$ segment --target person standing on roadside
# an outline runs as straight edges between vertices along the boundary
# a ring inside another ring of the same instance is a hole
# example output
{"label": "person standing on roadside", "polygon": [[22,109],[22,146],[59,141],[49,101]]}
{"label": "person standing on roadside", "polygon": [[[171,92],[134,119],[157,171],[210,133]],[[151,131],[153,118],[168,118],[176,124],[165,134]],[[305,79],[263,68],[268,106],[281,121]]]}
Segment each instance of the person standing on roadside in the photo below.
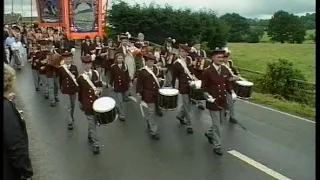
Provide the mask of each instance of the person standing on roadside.
{"label": "person standing on roadside", "polygon": [[14,90],[13,86],[16,75],[14,69],[8,65],[4,64],[4,102],[3,135],[3,180],[17,180],[30,179],[33,175],[33,170],[29,154],[28,136],[25,122],[23,118],[22,112],[17,110],[14,103],[12,102],[14,98]]}

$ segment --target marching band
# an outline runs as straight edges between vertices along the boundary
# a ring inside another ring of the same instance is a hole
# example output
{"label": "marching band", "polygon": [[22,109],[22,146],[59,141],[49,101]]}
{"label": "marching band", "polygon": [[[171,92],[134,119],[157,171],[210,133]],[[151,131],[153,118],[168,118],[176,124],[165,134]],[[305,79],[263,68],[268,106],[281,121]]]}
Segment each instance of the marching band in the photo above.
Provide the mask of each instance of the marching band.
{"label": "marching band", "polygon": [[[234,113],[234,104],[236,97],[250,98],[252,90],[249,83],[237,83],[241,81],[245,81],[234,67],[230,56],[231,52],[227,47],[214,49],[208,58],[198,41],[191,47],[186,44],[179,44],[178,51],[173,48],[176,40],[170,37],[165,39],[163,48],[155,48],[151,50],[148,42],[144,40],[144,35],[140,32],[137,39],[131,37],[128,32],[118,36],[118,47],[113,39],[109,39],[105,42],[98,36],[93,39],[86,37],[81,43],[81,60],[84,71],[81,75],[73,62],[79,60],[74,58],[74,43],[56,29],[50,28],[30,28],[27,34],[29,53],[29,61],[31,65],[35,90],[43,93],[45,98],[50,100],[50,104],[53,108],[59,101],[58,90],[69,99],[68,112],[68,129],[73,131],[75,122],[74,113],[77,98],[81,109],[85,115],[88,122],[88,140],[93,143],[93,154],[99,154],[98,126],[111,123],[118,119],[122,122],[126,120],[125,102],[129,96],[134,95],[141,108],[141,112],[146,121],[148,130],[152,139],[158,140],[160,136],[158,132],[158,125],[155,116],[162,116],[165,111],[177,109],[178,105],[178,98],[182,98],[182,105],[176,117],[182,125],[185,125],[187,133],[193,134],[193,120],[191,115],[192,103],[202,110],[208,109],[211,118],[212,124],[204,135],[213,146],[213,151],[218,155],[222,155],[221,144],[221,123],[229,116],[230,123],[237,123]],[[12,44],[11,39],[7,39],[5,43],[10,45],[6,52],[14,54],[16,46]],[[112,99],[102,99],[102,92],[105,88],[110,89]],[[144,115],[143,105],[147,109]],[[19,67],[19,61],[15,62]]]}

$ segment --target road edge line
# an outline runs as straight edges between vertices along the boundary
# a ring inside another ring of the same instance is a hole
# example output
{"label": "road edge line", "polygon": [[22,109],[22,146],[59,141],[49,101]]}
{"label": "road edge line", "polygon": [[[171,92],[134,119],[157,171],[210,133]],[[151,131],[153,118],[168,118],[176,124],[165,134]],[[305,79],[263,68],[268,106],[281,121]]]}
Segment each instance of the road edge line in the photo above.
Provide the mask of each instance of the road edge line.
{"label": "road edge line", "polygon": [[244,102],[248,104],[249,104],[262,108],[272,111],[285,115],[298,119],[304,121],[311,123],[316,124],[316,121],[313,121],[305,118],[290,114],[291,113],[288,113],[278,110],[265,106],[258,104],[250,102],[245,100],[239,99],[236,100],[241,100],[239,101]]}
{"label": "road edge line", "polygon": [[246,156],[235,150],[229,150],[228,153],[252,166],[269,175],[276,179],[281,180],[291,180],[291,179],[273,170],[258,162]]}

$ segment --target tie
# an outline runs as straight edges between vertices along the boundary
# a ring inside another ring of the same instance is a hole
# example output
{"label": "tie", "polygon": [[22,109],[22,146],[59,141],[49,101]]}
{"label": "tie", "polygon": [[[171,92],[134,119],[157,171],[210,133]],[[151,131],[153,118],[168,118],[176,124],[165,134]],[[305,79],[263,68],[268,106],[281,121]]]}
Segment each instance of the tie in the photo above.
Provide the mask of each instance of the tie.
{"label": "tie", "polygon": [[219,66],[218,69],[218,73],[220,76],[221,70],[221,66]]}

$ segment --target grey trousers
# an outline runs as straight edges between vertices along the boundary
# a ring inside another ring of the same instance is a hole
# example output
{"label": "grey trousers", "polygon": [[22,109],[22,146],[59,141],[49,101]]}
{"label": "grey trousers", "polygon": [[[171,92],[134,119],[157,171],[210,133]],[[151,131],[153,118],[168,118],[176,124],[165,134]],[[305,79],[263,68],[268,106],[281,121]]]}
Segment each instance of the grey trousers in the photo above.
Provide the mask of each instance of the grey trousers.
{"label": "grey trousers", "polygon": [[97,132],[97,124],[95,118],[94,120],[94,115],[86,115],[86,117],[88,121],[88,136],[91,137],[94,142],[94,146],[98,146],[99,144]]}
{"label": "grey trousers", "polygon": [[71,124],[73,123],[74,115],[75,106],[76,100],[76,95],[78,94],[74,94],[72,95],[68,95],[69,99],[68,108],[67,110],[69,115],[70,115],[68,118],[68,123]]}
{"label": "grey trousers", "polygon": [[227,98],[228,106],[229,116],[230,118],[234,118],[235,117],[234,112],[234,106],[235,100],[232,99],[232,94],[227,93]]}
{"label": "grey trousers", "polygon": [[35,88],[39,88],[40,80],[40,78],[39,71],[35,70],[32,70],[32,73],[34,82]]}
{"label": "grey trousers", "polygon": [[158,128],[157,123],[155,120],[156,104],[152,103],[148,103],[147,106],[146,120],[147,122],[150,134],[153,135],[157,133],[158,132]]}
{"label": "grey trousers", "polygon": [[12,66],[16,66],[20,67],[22,62],[21,56],[19,51],[15,50],[14,52],[13,50],[13,58],[11,64]]}
{"label": "grey trousers", "polygon": [[125,118],[124,109],[124,99],[125,93],[117,92],[115,92],[115,97],[116,105],[118,112],[120,118]]}
{"label": "grey trousers", "polygon": [[57,77],[53,78],[48,78],[48,86],[49,98],[51,102],[55,102],[55,98],[59,97],[58,96],[59,84],[59,78]]}
{"label": "grey trousers", "polygon": [[213,148],[220,148],[221,146],[221,132],[222,122],[225,118],[225,110],[220,110],[222,111],[209,111],[210,117],[211,115],[212,124],[209,128],[207,132],[208,135],[213,138]]}
{"label": "grey trousers", "polygon": [[172,74],[171,70],[169,70],[164,74],[165,76],[165,86],[171,86],[172,80]]}
{"label": "grey trousers", "polygon": [[186,123],[187,127],[188,128],[192,128],[192,125],[190,111],[191,111],[190,104],[189,95],[187,94],[182,94],[182,106],[178,114],[179,117],[184,118],[185,118]]}
{"label": "grey trousers", "polygon": [[42,75],[41,73],[40,78],[40,82],[42,86],[43,90],[46,96],[48,93],[48,77],[47,79],[46,75]]}

